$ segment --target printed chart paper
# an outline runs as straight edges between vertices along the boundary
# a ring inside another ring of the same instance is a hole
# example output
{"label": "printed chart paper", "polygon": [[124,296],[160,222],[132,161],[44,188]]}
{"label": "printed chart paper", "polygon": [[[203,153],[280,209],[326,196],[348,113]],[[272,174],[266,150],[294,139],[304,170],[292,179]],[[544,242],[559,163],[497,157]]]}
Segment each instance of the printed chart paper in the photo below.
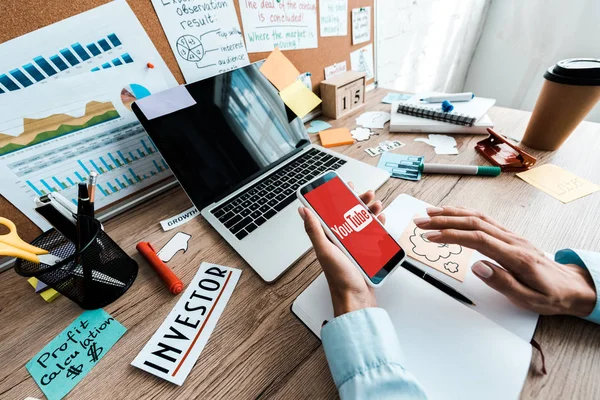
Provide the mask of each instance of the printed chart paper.
{"label": "printed chart paper", "polygon": [[272,51],[276,46],[283,50],[292,50],[312,48],[318,48],[317,27],[317,13],[316,0],[238,0],[244,29],[247,49],[249,53]]}
{"label": "printed chart paper", "polygon": [[464,281],[473,254],[473,250],[456,244],[451,244],[435,243],[428,240],[424,235],[427,231],[420,229],[414,224],[413,219],[421,215],[415,215],[403,233],[399,240],[400,244],[408,256],[429,266],[461,282]]}
{"label": "printed chart paper", "polygon": [[28,91],[37,86],[43,85],[58,79],[111,68],[121,68],[126,65],[135,64],[145,66],[150,61],[170,87],[177,86],[176,81],[133,12],[126,1],[114,1],[37,30],[4,43],[0,45],[0,96],[25,89]]}
{"label": "printed chart paper", "polygon": [[518,173],[517,176],[526,182],[554,197],[564,203],[568,203],[575,200],[600,190],[600,186],[577,176],[555,165],[547,164],[524,172]]}
{"label": "printed chart paper", "polygon": [[324,71],[325,75],[325,79],[329,79],[337,75],[339,75],[347,71],[347,65],[346,61],[342,61],[344,62],[337,63],[327,67],[325,67]]}
{"label": "printed chart paper", "polygon": [[100,209],[173,175],[130,108],[135,100],[166,90],[168,86],[159,70],[133,64],[53,81],[24,90],[16,91],[7,96],[0,94],[0,193],[42,229],[46,230],[51,227],[34,209],[33,199],[51,192],[59,192],[70,201],[76,203],[78,183],[86,181],[92,171],[99,173],[95,201],[96,209]]}
{"label": "printed chart paper", "polygon": [[26,364],[26,368],[49,400],[57,400],[62,398],[76,386],[122,336],[127,329],[102,309],[85,311],[57,336]]}
{"label": "printed chart paper", "polygon": [[369,45],[350,53],[351,63],[351,69],[354,71],[365,72],[367,81],[374,78],[374,66],[373,49],[373,45],[369,43]]}
{"label": "printed chart paper", "polygon": [[233,0],[206,1],[202,0],[188,0],[184,2],[173,0],[151,0],[159,18],[175,56],[187,83],[194,82],[241,67],[246,66],[249,62]]}
{"label": "printed chart paper", "polygon": [[319,4],[320,20],[320,37],[342,36],[347,36],[348,14],[348,0],[320,0]]}
{"label": "printed chart paper", "polygon": [[353,45],[364,43],[370,41],[371,24],[371,7],[363,7],[361,8],[357,8],[352,10],[352,33]]}
{"label": "printed chart paper", "polygon": [[208,263],[202,263],[197,273],[173,309],[159,328],[131,364],[136,367],[178,385],[182,385],[199,357],[218,321],[241,275],[241,270]]}

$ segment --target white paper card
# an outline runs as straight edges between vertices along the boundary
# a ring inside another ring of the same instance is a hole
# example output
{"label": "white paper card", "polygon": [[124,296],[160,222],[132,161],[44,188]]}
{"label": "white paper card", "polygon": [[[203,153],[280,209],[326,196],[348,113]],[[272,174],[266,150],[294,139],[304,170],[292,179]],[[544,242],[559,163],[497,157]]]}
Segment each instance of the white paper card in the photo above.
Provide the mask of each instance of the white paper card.
{"label": "white paper card", "polygon": [[173,0],[151,0],[159,18],[183,75],[188,83],[194,82],[244,66],[249,64],[248,58],[243,39],[233,0],[206,1],[202,0],[188,0],[184,2]]}
{"label": "white paper card", "polygon": [[356,8],[352,10],[352,31],[353,45],[368,42],[370,41],[370,36],[371,28],[370,24],[371,18],[371,7],[364,7],[360,8]]}
{"label": "white paper card", "polygon": [[176,87],[163,91],[152,96],[146,97],[136,101],[136,103],[147,119],[150,120],[157,118],[194,105],[197,103],[190,94],[184,84]]}
{"label": "white paper card", "polygon": [[207,342],[235,287],[241,274],[241,270],[208,263],[202,263],[197,273],[173,309],[160,327],[131,364],[136,367],[175,384],[182,385],[187,377]]}
{"label": "white paper card", "polygon": [[354,71],[365,72],[367,81],[374,78],[374,66],[373,49],[373,45],[369,43],[369,45],[350,53],[351,63],[351,69]]}
{"label": "white paper card", "polygon": [[294,1],[284,0],[238,0],[243,24],[247,49],[248,53],[271,51],[277,46],[282,50],[288,50],[314,48],[318,48],[317,27],[317,13],[316,0],[298,0]]}
{"label": "white paper card", "polygon": [[320,37],[342,36],[347,36],[348,14],[348,0],[320,0],[319,4],[320,20]]}
{"label": "white paper card", "polygon": [[160,221],[161,226],[164,231],[168,231],[184,224],[188,222],[192,219],[200,215],[198,210],[195,206],[188,209],[177,215],[165,220]]}
{"label": "white paper card", "polygon": [[333,77],[341,74],[347,71],[347,65],[346,61],[342,61],[344,62],[337,63],[327,67],[326,66],[324,70],[325,72],[325,79],[329,79]]}
{"label": "white paper card", "polygon": [[445,155],[458,155],[457,142],[453,137],[447,135],[435,134],[429,134],[428,139],[422,138],[415,138],[414,141],[422,142],[434,147],[436,154]]}

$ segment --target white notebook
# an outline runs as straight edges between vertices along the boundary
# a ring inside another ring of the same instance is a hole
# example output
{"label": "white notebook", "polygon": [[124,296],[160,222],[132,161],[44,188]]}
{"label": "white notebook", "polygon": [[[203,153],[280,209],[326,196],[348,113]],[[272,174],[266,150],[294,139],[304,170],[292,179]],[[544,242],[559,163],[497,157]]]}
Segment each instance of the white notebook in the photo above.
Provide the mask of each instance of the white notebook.
{"label": "white notebook", "polygon": [[[503,296],[490,289],[469,271],[462,283],[416,261],[411,261],[431,275],[451,285],[476,303],[476,307],[470,307],[450,297],[402,268],[398,268],[385,284],[375,292],[380,306],[387,310],[396,329],[404,354],[404,365],[421,383],[430,399],[518,399],[531,362],[532,349],[529,343],[537,325],[538,315],[515,306]],[[291,311],[319,338],[323,321],[333,319],[333,311],[326,278],[321,274],[293,303]],[[387,229],[398,238],[415,213],[423,213],[428,204],[407,195],[400,195],[385,211],[387,218]],[[486,258],[477,252],[471,261]]]}
{"label": "white notebook", "polygon": [[463,126],[435,120],[408,115],[397,112],[399,102],[393,102],[391,106],[391,118],[389,128],[390,132],[421,133],[440,133],[463,134],[488,134],[487,128],[493,128],[494,124],[487,114],[480,119],[472,126]]}
{"label": "white notebook", "polygon": [[463,126],[472,126],[484,116],[495,103],[495,99],[476,97],[467,102],[452,102],[454,107],[453,111],[447,112],[442,111],[442,107],[441,103],[433,103],[421,102],[420,99],[433,95],[440,95],[436,92],[428,92],[414,95],[408,100],[399,102],[393,111],[420,118],[435,120]]}

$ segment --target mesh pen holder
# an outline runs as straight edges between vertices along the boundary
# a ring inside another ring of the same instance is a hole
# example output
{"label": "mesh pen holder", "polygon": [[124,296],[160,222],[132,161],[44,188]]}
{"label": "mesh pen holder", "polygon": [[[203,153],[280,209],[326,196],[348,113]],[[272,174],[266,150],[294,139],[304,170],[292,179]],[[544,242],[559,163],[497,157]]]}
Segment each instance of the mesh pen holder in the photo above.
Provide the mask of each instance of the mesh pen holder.
{"label": "mesh pen holder", "polygon": [[97,309],[105,306],[113,302],[128,290],[137,276],[138,266],[101,228],[99,221],[83,215],[87,219],[91,228],[92,237],[90,241],[82,246],[78,253],[75,244],[69,240],[55,229],[47,231],[34,240],[31,245],[45,249],[50,253],[63,260],[55,265],[38,264],[23,260],[17,260],[13,268],[20,276],[35,277],[79,305],[82,309]]}

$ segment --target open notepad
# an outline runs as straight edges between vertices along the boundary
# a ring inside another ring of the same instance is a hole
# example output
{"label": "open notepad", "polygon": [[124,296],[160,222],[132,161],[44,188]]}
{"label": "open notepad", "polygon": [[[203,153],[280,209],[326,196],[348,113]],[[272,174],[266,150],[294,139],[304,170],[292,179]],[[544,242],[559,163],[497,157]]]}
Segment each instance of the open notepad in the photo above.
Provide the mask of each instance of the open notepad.
{"label": "open notepad", "polygon": [[[455,300],[402,268],[398,268],[383,286],[375,291],[379,306],[387,310],[395,327],[404,355],[404,367],[415,375],[431,399],[515,399],[519,396],[530,365],[532,349],[529,343],[534,333],[538,318],[537,314],[516,307],[504,297],[488,287],[469,270],[464,282],[460,282],[414,260],[410,261],[431,275],[454,287],[476,303],[475,307],[468,306]],[[333,311],[326,278],[322,274],[293,302],[292,311],[319,338],[323,321],[333,319]],[[412,217],[418,213],[424,214],[428,204],[407,195],[400,195],[385,211],[387,218],[386,228],[398,239]],[[475,252],[472,261],[487,258]]]}

